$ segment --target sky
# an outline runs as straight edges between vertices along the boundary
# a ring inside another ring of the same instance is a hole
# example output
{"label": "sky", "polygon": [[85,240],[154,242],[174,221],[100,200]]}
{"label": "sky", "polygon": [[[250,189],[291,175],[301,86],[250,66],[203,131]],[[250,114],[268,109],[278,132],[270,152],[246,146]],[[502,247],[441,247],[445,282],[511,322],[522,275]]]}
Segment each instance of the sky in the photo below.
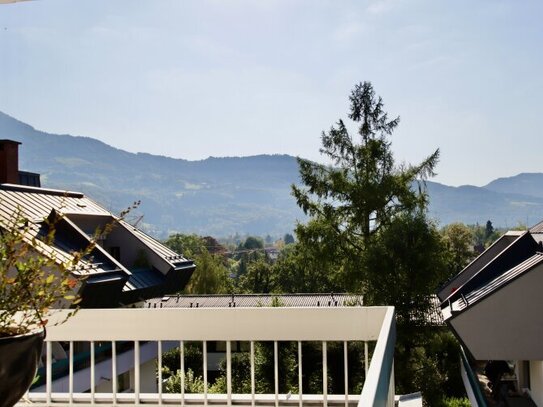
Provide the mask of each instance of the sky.
{"label": "sky", "polygon": [[442,155],[434,180],[450,185],[483,185],[496,178],[515,175],[521,172],[543,172],[543,134],[540,126],[543,108],[543,2],[534,0],[469,0],[447,1],[425,0],[359,0],[353,1],[283,0],[43,0],[0,5],[0,110],[46,132],[94,137],[120,149],[194,160],[214,157],[265,154],[291,154],[323,162],[319,153],[321,132],[348,115],[348,95],[357,82],[371,81],[391,117],[400,116],[400,124],[391,139],[396,161],[416,164],[439,147]]}

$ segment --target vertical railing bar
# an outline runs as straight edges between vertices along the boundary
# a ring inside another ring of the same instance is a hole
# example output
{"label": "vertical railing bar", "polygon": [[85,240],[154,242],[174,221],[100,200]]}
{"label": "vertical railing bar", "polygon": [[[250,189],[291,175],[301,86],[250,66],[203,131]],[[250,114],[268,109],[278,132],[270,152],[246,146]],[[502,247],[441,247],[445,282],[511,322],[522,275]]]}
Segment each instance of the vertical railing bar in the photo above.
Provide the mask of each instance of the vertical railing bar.
{"label": "vertical railing bar", "polygon": [[180,370],[181,400],[181,406],[184,406],[185,400],[185,375],[184,354],[184,342],[182,339],[180,342]]}
{"label": "vertical railing bar", "polygon": [[112,341],[112,400],[114,404],[117,403],[118,378],[117,377],[117,358],[116,345],[116,341]]}
{"label": "vertical railing bar", "polygon": [[46,341],[46,399],[48,404],[52,403],[51,402],[52,384],[52,345],[50,341]]}
{"label": "vertical railing bar", "polygon": [[348,342],[344,340],[344,380],[345,402],[345,407],[348,407],[349,395],[348,383],[349,379],[348,358]]}
{"label": "vertical railing bar", "polygon": [[255,405],[255,370],[254,349],[254,341],[250,341],[250,357],[251,373],[250,371],[251,377],[251,406],[254,407]]}
{"label": "vertical railing bar", "polygon": [[95,404],[95,371],[95,345],[94,341],[90,341],[90,372],[91,378],[90,376],[91,396],[91,405]]}
{"label": "vertical railing bar", "polygon": [[302,397],[303,393],[303,389],[302,388],[303,382],[302,377],[303,379],[302,362],[302,342],[298,340],[298,371],[299,399],[299,407],[302,407],[303,405]]}
{"label": "vertical railing bar", "polygon": [[227,359],[227,405],[231,407],[232,401],[232,375],[231,368],[232,370],[231,348],[231,342],[229,339],[226,343]]}
{"label": "vertical railing bar", "polygon": [[73,405],[73,389],[74,391],[73,384],[73,378],[74,370],[73,372],[74,364],[73,366],[74,346],[73,341],[70,341],[69,344],[69,403]]}
{"label": "vertical railing bar", "polygon": [[139,404],[140,400],[140,344],[138,340],[134,341],[134,352],[135,374],[135,381],[134,385],[135,401],[136,404]]}
{"label": "vertical railing bar", "polygon": [[203,342],[203,369],[204,389],[204,406],[208,406],[208,393],[207,372],[207,342],[205,339]]}
{"label": "vertical railing bar", "polygon": [[322,370],[323,378],[323,407],[327,407],[327,389],[328,385],[327,356],[327,342],[323,340],[322,345],[322,362],[323,368],[322,366],[323,372]]}
{"label": "vertical railing bar", "polygon": [[366,340],[364,343],[364,360],[365,374],[366,379],[367,377],[369,366],[368,353],[368,343]]}
{"label": "vertical railing bar", "polygon": [[275,402],[275,406],[278,407],[279,405],[278,394],[279,390],[278,369],[278,342],[276,339],[274,342],[274,384]]}
{"label": "vertical railing bar", "polygon": [[159,405],[162,405],[162,342],[163,341],[159,340],[157,345],[158,347],[158,356],[157,360],[158,368],[158,401]]}

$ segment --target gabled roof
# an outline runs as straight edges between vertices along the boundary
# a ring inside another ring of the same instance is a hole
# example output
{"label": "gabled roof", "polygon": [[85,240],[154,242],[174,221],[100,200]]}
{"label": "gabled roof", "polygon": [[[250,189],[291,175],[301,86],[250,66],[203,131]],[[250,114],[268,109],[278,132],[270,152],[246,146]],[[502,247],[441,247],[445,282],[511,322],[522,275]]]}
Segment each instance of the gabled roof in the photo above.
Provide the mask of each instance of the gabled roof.
{"label": "gabled roof", "polygon": [[492,244],[489,248],[484,251],[472,261],[459,273],[451,278],[438,289],[438,296],[442,302],[443,301],[468,281],[476,274],[496,258],[501,253],[517,240],[524,232],[512,231],[504,234]]}
{"label": "gabled roof", "polygon": [[[122,233],[121,237],[117,236],[115,245],[125,242],[127,251],[143,251],[148,260],[148,266],[143,269],[138,269],[133,263],[134,255],[126,254],[131,260],[125,264],[108,252],[105,247],[98,245],[73,270],[74,275],[84,275],[83,288],[83,305],[98,307],[116,306],[120,303],[130,303],[166,293],[176,292],[182,289],[190,277],[195,267],[193,262],[176,253],[159,242],[113,214],[81,193],[9,184],[0,184],[0,222],[6,223],[13,220],[18,213],[29,221],[26,240],[36,251],[57,261],[65,263],[71,259],[71,252],[84,250],[88,246],[96,225],[102,226],[113,221],[118,222],[115,233]],[[49,226],[45,220],[56,213],[64,215],[55,226],[55,236],[52,244],[45,244],[41,239],[47,235]]]}
{"label": "gabled roof", "polygon": [[[462,296],[466,296],[484,286],[494,279],[517,265],[532,256],[541,249],[540,245],[536,242],[529,232],[524,232],[518,236],[512,235],[512,241],[502,239],[509,236],[508,234],[499,240],[507,243],[502,246],[496,243],[486,250],[478,259],[482,256],[486,254],[484,262],[476,263],[477,259],[471,263],[459,273],[454,281],[458,281],[460,283],[451,294],[441,300],[444,302],[453,302]],[[496,246],[499,250],[495,250]]]}
{"label": "gabled roof", "polygon": [[543,253],[537,252],[526,260],[514,267],[506,271],[477,289],[470,292],[460,297],[451,305],[453,312],[460,312],[470,306],[474,305],[481,300],[502,288],[515,279],[519,277],[524,273],[543,263]]}

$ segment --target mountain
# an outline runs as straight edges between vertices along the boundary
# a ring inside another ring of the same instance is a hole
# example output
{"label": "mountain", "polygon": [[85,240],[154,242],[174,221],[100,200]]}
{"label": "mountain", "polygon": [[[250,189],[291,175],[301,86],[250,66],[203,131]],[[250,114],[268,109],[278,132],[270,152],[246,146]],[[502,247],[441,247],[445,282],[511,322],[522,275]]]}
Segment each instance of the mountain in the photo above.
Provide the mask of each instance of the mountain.
{"label": "mountain", "polygon": [[[228,236],[236,233],[279,236],[292,231],[297,220],[305,219],[290,193],[290,185],[299,181],[296,158],[288,155],[263,155],[248,157],[209,158],[204,160],[192,161],[142,153],[130,153],[110,146],[93,138],[53,134],[43,132],[0,112],[0,137],[21,141],[20,168],[42,174],[42,186],[81,191],[116,212],[139,200],[141,205],[130,217],[154,236],[164,237],[173,232],[194,233],[217,236]],[[484,223],[489,219],[497,226],[515,226],[520,223],[534,224],[543,218],[543,187],[543,174],[520,174],[514,177],[498,179],[483,187],[469,186],[453,187],[433,182],[427,183],[430,200],[430,215],[443,224],[459,221],[466,223]]]}
{"label": "mountain", "polygon": [[512,177],[499,178],[487,184],[484,188],[492,191],[506,193],[515,193],[543,198],[543,173],[522,173]]}
{"label": "mountain", "polygon": [[543,217],[543,197],[518,193],[502,192],[496,191],[486,187],[479,187],[468,185],[457,187],[453,187],[433,182],[426,182],[430,199],[429,211],[431,216],[439,221],[441,225],[457,222],[462,222],[468,224],[484,224],[490,219],[495,227],[513,228],[521,224],[529,226],[539,222]]}
{"label": "mountain", "polygon": [[249,157],[214,158],[198,161],[191,161],[141,153],[135,154],[117,149],[92,138],[52,134],[39,131],[0,112],[0,138],[8,138],[22,142],[20,153],[20,168],[42,174],[42,186],[74,190],[83,192],[112,210],[117,212],[135,201],[141,200],[141,205],[132,217],[143,216],[143,227],[152,234],[161,237],[174,232],[191,232],[220,236],[239,233],[282,235],[293,230],[296,219],[302,219],[303,215],[290,194],[290,185],[298,179],[296,157],[284,155],[265,155]]}

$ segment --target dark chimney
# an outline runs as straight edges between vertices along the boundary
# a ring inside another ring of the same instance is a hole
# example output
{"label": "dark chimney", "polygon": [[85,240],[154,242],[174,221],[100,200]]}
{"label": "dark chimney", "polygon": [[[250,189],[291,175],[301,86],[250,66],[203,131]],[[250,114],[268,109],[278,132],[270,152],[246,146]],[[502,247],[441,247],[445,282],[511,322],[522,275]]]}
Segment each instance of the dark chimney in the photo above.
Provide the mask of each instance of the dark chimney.
{"label": "dark chimney", "polygon": [[21,143],[16,141],[8,140],[0,140],[0,183],[4,183],[19,184],[18,156],[18,148]]}

